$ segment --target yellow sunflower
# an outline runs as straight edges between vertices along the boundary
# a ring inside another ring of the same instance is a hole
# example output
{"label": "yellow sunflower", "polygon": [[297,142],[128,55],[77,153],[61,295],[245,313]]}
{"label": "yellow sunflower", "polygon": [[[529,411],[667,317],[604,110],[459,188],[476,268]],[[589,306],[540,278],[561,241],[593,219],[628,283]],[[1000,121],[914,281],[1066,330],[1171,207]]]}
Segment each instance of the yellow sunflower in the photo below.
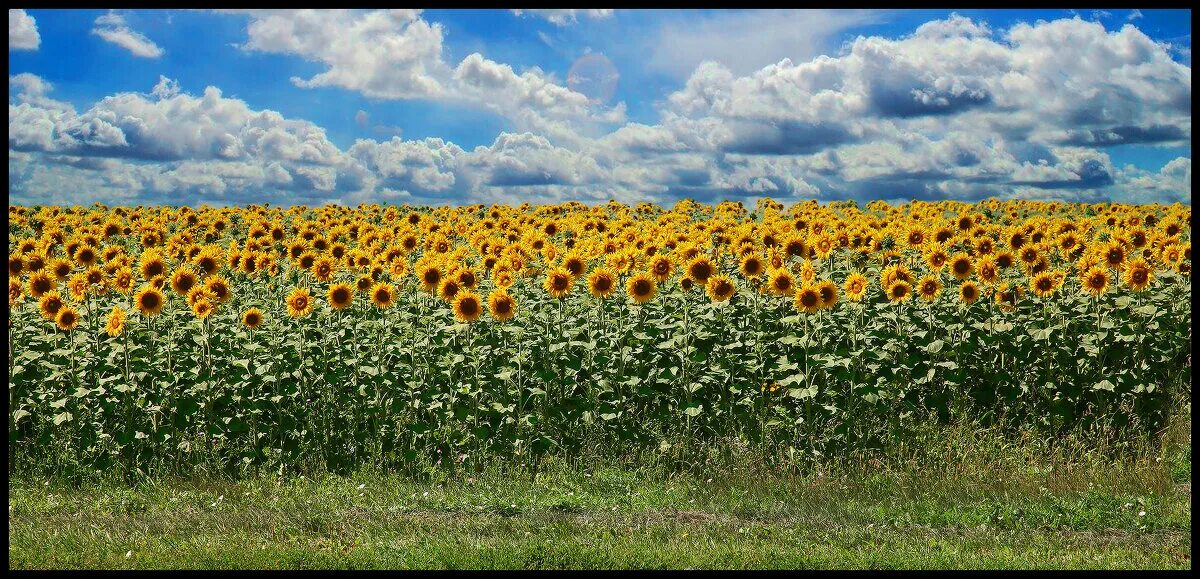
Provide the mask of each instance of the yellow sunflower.
{"label": "yellow sunflower", "polygon": [[286,299],[286,303],[289,316],[295,318],[306,317],[313,311],[314,303],[310,291],[306,288],[294,288]]}
{"label": "yellow sunflower", "polygon": [[639,273],[630,278],[627,283],[626,287],[628,295],[638,304],[644,304],[651,300],[656,295],[657,289],[656,284],[651,276],[645,273]]}

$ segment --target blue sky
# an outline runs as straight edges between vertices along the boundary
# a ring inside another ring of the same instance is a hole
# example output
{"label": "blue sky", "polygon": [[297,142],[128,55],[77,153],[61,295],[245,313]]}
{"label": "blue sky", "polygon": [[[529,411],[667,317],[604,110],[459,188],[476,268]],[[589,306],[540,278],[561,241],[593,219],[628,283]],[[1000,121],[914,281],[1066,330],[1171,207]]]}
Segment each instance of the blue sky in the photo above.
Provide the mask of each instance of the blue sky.
{"label": "blue sky", "polygon": [[365,202],[426,203],[601,201],[756,199],[979,199],[990,196],[1143,202],[1190,202],[1190,11],[1144,10],[688,11],[624,10],[231,11],[10,9],[10,197],[18,203],[200,204]]}

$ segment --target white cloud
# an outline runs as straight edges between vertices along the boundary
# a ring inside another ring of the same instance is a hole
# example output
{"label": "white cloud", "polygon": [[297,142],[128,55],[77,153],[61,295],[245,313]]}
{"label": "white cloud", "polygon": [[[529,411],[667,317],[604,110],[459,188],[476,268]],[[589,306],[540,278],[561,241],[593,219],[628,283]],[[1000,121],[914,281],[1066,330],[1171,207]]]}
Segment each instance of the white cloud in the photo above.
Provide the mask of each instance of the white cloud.
{"label": "white cloud", "polygon": [[511,66],[489,60],[478,53],[470,54],[452,69],[442,58],[443,26],[423,21],[420,10],[328,11],[298,10],[292,11],[254,10],[239,12],[249,14],[248,41],[241,45],[242,49],[296,55],[326,64],[326,70],[310,79],[292,79],[299,87],[336,86],[379,99],[434,99],[484,108],[511,120],[516,129],[538,131],[555,140],[569,141],[596,123],[619,123],[624,121],[624,104],[606,109],[592,107],[585,96],[560,85],[555,79],[536,68],[517,73]]}
{"label": "white cloud", "polygon": [[30,16],[22,9],[9,9],[9,44],[10,50],[37,50],[40,44],[40,36],[38,32],[35,19]]}
{"label": "white cloud", "polygon": [[421,20],[419,10],[378,10],[365,13],[347,10],[254,10],[249,12],[251,19],[247,31],[249,38],[241,47],[246,50],[297,55],[326,65],[327,70],[309,79],[293,78],[293,84],[306,88],[332,86],[353,90],[374,98],[397,99],[439,97],[445,92],[443,82],[449,71],[442,61],[442,26]]}
{"label": "white cloud", "polygon": [[[1124,199],[1139,202],[1185,200],[1191,184],[1189,156],[1181,156],[1157,171],[1115,166],[1105,148],[1128,142],[1182,147],[1190,144],[1190,69],[1130,24],[1114,32],[1080,18],[1018,25],[999,31],[957,15],[924,25],[903,38],[860,37],[835,56],[779,60],[742,75],[715,61],[701,63],[681,87],[661,102],[657,123],[625,123],[623,106],[600,110],[538,68],[521,71],[474,53],[435,78],[445,101],[488,108],[511,119],[513,128],[471,151],[441,139],[360,139],[344,151],[330,142],[321,126],[251,107],[208,86],[199,97],[184,93],[176,82],[162,77],[149,93],[120,93],[100,100],[84,111],[49,98],[54,87],[31,73],[10,76],[10,194],[17,203],[67,199],[189,203],[198,199],[295,203],[395,200],[425,204],[618,199],[622,200],[725,199],[948,198],[972,200],[995,195],[1076,200]],[[376,133],[399,128],[379,126],[366,110],[357,110],[355,124]],[[343,17],[362,25],[362,13]]]}
{"label": "white cloud", "polygon": [[657,33],[650,34],[640,46],[647,55],[648,68],[679,78],[687,78],[703,61],[714,61],[736,74],[747,74],[788,57],[793,61],[805,61],[823,53],[834,38],[845,29],[879,20],[880,13],[861,10],[793,10],[773,9],[724,12],[702,17],[684,12],[681,16],[665,23]]}
{"label": "white cloud", "polygon": [[612,9],[511,9],[512,13],[517,16],[522,16],[526,14],[542,18],[560,27],[566,26],[577,23],[580,15],[595,19],[605,19],[610,17],[616,12]]}
{"label": "white cloud", "polygon": [[159,58],[164,54],[164,50],[142,34],[131,29],[121,15],[111,11],[97,18],[94,27],[91,32],[108,42],[124,48],[136,56],[144,58]]}
{"label": "white cloud", "polygon": [[1135,8],[1128,14],[1126,19],[1129,21],[1132,21],[1143,17],[1143,13],[1138,9]]}

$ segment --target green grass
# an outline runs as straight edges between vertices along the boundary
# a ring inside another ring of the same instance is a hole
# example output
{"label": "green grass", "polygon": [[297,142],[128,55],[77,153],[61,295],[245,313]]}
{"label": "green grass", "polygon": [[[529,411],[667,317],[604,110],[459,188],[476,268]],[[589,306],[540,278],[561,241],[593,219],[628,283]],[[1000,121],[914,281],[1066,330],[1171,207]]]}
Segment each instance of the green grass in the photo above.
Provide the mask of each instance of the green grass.
{"label": "green grass", "polygon": [[[470,476],[442,473],[420,483],[407,476],[372,473],[311,478],[261,476],[238,481],[205,479],[146,482],[132,487],[113,481],[75,487],[53,481],[16,478],[9,482],[10,568],[910,568],[1190,568],[1190,452],[1162,460],[1053,469],[1035,465],[1001,474],[977,464],[963,473],[961,467],[906,469],[873,468],[793,477],[734,467],[708,478],[615,468],[583,470],[550,464],[536,479],[491,471]],[[1186,483],[1172,478],[1186,471]]]}
{"label": "green grass", "polygon": [[829,458],[804,472],[769,467],[749,449],[722,446],[685,470],[639,456],[617,463],[550,460],[531,478],[529,470],[500,461],[478,473],[434,467],[403,474],[362,471],[349,476],[253,473],[235,479],[200,473],[189,479],[142,478],[132,484],[114,472],[78,480],[18,473],[9,482],[9,564],[11,569],[82,568],[144,569],[197,568],[1002,568],[1191,569],[1190,417],[1185,414],[1153,445],[1119,449],[1009,434],[987,429],[930,425],[883,452]]}

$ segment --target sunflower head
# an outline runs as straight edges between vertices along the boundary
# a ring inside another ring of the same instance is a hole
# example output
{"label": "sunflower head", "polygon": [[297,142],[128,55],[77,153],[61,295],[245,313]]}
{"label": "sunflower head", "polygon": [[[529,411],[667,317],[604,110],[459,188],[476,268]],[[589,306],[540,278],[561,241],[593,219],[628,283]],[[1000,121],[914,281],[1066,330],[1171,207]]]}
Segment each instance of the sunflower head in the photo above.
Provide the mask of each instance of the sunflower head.
{"label": "sunflower head", "polygon": [[196,318],[203,320],[211,315],[215,308],[213,302],[207,298],[201,298],[192,303],[192,310]]}
{"label": "sunflower head", "polygon": [[715,269],[711,261],[707,257],[701,256],[697,256],[687,265],[687,273],[696,283],[705,284],[711,276],[715,273]]}
{"label": "sunflower head", "polygon": [[886,293],[888,300],[894,303],[898,303],[906,301],[911,298],[911,285],[906,281],[898,279],[887,286]]}
{"label": "sunflower head", "polygon": [[848,299],[856,302],[861,301],[865,294],[869,283],[868,279],[860,273],[856,272],[848,276],[844,283],[843,288]]}
{"label": "sunflower head", "polygon": [[615,274],[606,268],[597,268],[588,276],[588,289],[590,294],[595,297],[601,299],[605,299],[614,293],[617,284]]}
{"label": "sunflower head", "polygon": [[489,311],[495,319],[502,322],[510,320],[515,316],[516,308],[516,302],[504,289],[497,289],[490,294],[488,300]]}
{"label": "sunflower head", "polygon": [[62,306],[55,317],[55,324],[60,330],[67,331],[71,331],[78,325],[80,318],[79,314],[75,309],[70,306]]}
{"label": "sunflower head", "polygon": [[639,273],[629,279],[626,287],[628,295],[638,304],[644,304],[650,301],[655,295],[657,291],[656,284],[651,276],[645,273]]}
{"label": "sunflower head", "polygon": [[55,320],[59,311],[66,305],[57,290],[51,290],[43,295],[39,303],[39,311],[44,318],[51,321]]}
{"label": "sunflower head", "polygon": [[980,291],[978,285],[972,281],[966,281],[960,286],[959,297],[962,302],[969,305],[974,303],[980,297]]}
{"label": "sunflower head", "polygon": [[306,317],[313,311],[314,303],[310,291],[306,288],[294,288],[286,299],[286,303],[289,316],[295,318]]}
{"label": "sunflower head", "polygon": [[[54,283],[51,277],[47,273],[39,271],[30,275],[29,282],[29,293],[34,298],[39,298],[46,293],[54,289]],[[17,281],[19,287],[19,281],[14,278],[9,281]]]}
{"label": "sunflower head", "polygon": [[478,296],[472,292],[468,291],[462,291],[454,298],[453,305],[453,309],[455,316],[460,322],[469,323],[478,320],[482,314],[483,310],[482,304]]}
{"label": "sunflower head", "polygon": [[439,289],[439,294],[442,299],[450,302],[454,301],[457,296],[463,288],[455,277],[448,277],[443,280]]}
{"label": "sunflower head", "polygon": [[549,271],[544,282],[544,288],[547,293],[553,297],[560,299],[565,298],[570,292],[573,282],[573,278],[567,270],[559,268]]}
{"label": "sunflower head", "polygon": [[767,287],[768,291],[776,295],[783,296],[792,294],[795,290],[795,280],[791,272],[784,268],[779,268],[774,270],[769,274]]}
{"label": "sunflower head", "polygon": [[1143,291],[1151,285],[1153,278],[1153,270],[1143,259],[1139,258],[1131,261],[1126,264],[1124,272],[1123,280],[1129,287],[1135,291]]}
{"label": "sunflower head", "polygon": [[939,280],[934,275],[927,275],[920,280],[917,284],[917,293],[926,302],[933,302],[941,292],[942,286]]}
{"label": "sunflower head", "polygon": [[1047,298],[1053,295],[1058,288],[1059,282],[1058,277],[1052,272],[1048,271],[1044,271],[1034,276],[1031,281],[1031,290],[1040,298]]}
{"label": "sunflower head", "polygon": [[376,283],[369,289],[372,303],[379,309],[389,309],[394,302],[396,291],[394,287],[390,284],[384,283]]}
{"label": "sunflower head", "polygon": [[257,307],[251,307],[244,312],[241,319],[243,325],[252,330],[258,328],[263,321],[263,314]]}
{"label": "sunflower head", "polygon": [[736,291],[736,286],[733,280],[727,276],[718,274],[710,277],[706,286],[706,291],[712,302],[723,302],[729,300]]}
{"label": "sunflower head", "polygon": [[755,279],[762,275],[765,270],[765,263],[757,254],[747,254],[742,259],[739,268],[743,276],[749,279]]}
{"label": "sunflower head", "polygon": [[821,308],[821,297],[817,287],[811,284],[806,284],[796,291],[794,298],[794,304],[797,310],[804,313],[811,313],[815,312]]}
{"label": "sunflower head", "polygon": [[147,284],[140,289],[135,297],[135,303],[140,313],[144,316],[150,317],[160,314],[165,304],[165,297],[160,288],[155,287],[151,284]]}
{"label": "sunflower head", "polygon": [[1099,296],[1107,290],[1110,282],[1109,272],[1106,268],[1095,266],[1085,271],[1081,277],[1083,289],[1094,296]]}
{"label": "sunflower head", "polygon": [[354,288],[348,284],[344,283],[335,283],[330,286],[327,292],[327,298],[331,307],[336,310],[342,310],[347,308],[352,304],[354,295]]}
{"label": "sunflower head", "polygon": [[651,261],[650,268],[651,273],[657,282],[665,282],[670,278],[673,268],[673,264],[670,258],[666,256],[657,256]]}
{"label": "sunflower head", "polygon": [[181,267],[172,274],[170,282],[172,290],[182,296],[186,296],[192,289],[196,285],[197,281],[196,275],[187,267]]}
{"label": "sunflower head", "polygon": [[967,278],[973,273],[974,267],[969,256],[964,253],[958,253],[950,259],[950,273],[957,279],[961,280]]}
{"label": "sunflower head", "polygon": [[822,280],[815,285],[821,300],[821,307],[824,309],[829,309],[834,307],[838,300],[838,288],[836,284],[830,280]]}

